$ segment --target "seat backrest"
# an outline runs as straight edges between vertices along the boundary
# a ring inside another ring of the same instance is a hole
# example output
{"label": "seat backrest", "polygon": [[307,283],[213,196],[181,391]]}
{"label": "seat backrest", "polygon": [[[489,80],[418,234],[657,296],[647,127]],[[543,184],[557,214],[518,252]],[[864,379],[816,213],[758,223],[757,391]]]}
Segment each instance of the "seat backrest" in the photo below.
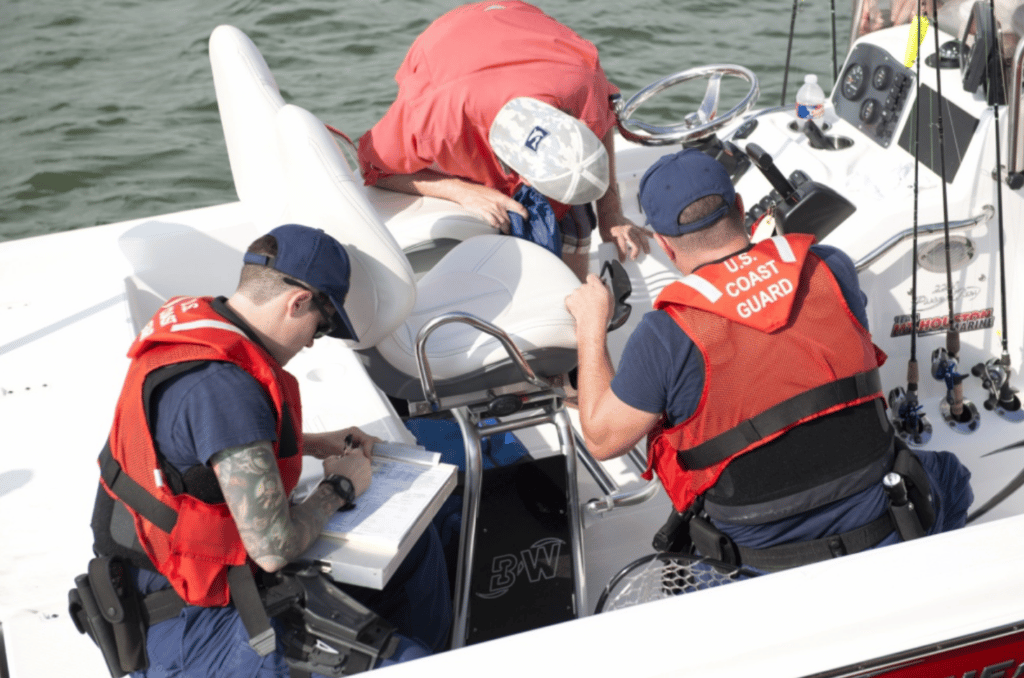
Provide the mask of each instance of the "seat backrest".
{"label": "seat backrest", "polygon": [[212,32],[209,42],[209,52],[216,95],[236,192],[254,222],[262,232],[281,224],[280,216],[287,198],[281,189],[284,181],[275,129],[277,113],[285,104],[272,73],[254,43],[240,30],[230,25],[220,25]]}
{"label": "seat backrest", "polygon": [[416,288],[412,269],[401,249],[365,196],[358,178],[354,176],[337,144],[321,121],[303,108],[289,104],[282,107],[277,116],[277,134],[286,199],[280,223],[296,223],[325,230],[345,246],[352,263],[351,282],[345,308],[360,339],[354,348],[368,348],[389,335],[405,321],[416,300]]}
{"label": "seat backrest", "polygon": [[[277,112],[285,105],[274,77],[256,45],[241,30],[229,25],[220,25],[212,32],[209,42],[209,52],[219,110],[236,191],[248,215],[259,230],[265,231],[283,223],[282,216],[287,197],[282,189],[284,179],[275,130]],[[446,200],[409,195],[387,190],[363,187],[360,180],[359,186],[404,249],[415,250],[429,248],[441,240],[462,241],[474,235],[490,233],[492,229],[480,216]]]}

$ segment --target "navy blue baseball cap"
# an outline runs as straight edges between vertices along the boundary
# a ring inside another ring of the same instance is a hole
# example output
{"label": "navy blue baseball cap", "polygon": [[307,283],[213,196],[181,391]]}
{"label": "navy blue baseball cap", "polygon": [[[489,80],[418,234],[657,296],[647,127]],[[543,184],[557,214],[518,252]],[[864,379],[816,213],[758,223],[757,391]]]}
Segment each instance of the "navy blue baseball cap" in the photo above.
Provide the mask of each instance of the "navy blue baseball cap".
{"label": "navy blue baseball cap", "polygon": [[359,340],[344,307],[344,302],[349,289],[351,266],[347,252],[339,242],[322,230],[294,224],[288,224],[273,229],[267,234],[275,237],[277,244],[277,256],[273,257],[246,252],[243,263],[267,266],[296,279],[328,297],[334,307],[341,322],[332,322],[332,328],[327,334],[333,338]]}
{"label": "navy blue baseball cap", "polygon": [[[675,236],[693,232],[711,225],[726,215],[735,203],[735,188],[726,170],[717,160],[694,148],[689,148],[674,154],[662,157],[648,169],[641,180],[639,190],[641,206],[647,218],[647,223],[658,233],[667,236]],[[720,195],[725,203],[707,216],[694,222],[679,224],[680,213],[697,200],[711,195]]]}

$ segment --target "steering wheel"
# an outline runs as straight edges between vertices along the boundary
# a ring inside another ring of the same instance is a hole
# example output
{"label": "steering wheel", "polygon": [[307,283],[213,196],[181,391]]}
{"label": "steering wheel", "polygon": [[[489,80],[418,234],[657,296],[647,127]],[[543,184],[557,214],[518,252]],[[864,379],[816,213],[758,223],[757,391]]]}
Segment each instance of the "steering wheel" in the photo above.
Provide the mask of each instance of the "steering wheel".
{"label": "steering wheel", "polygon": [[[688,69],[658,80],[641,90],[624,104],[618,99],[615,104],[619,130],[627,140],[650,146],[666,145],[685,142],[709,136],[751,108],[756,102],[759,95],[759,83],[755,74],[743,66],[724,64],[717,64]],[[697,111],[687,115],[682,123],[661,127],[648,124],[630,117],[640,105],[671,86],[698,78],[709,78],[708,84],[703,101]],[[726,75],[741,78],[750,83],[749,90],[740,103],[722,115],[716,117],[720,94],[721,77]]]}

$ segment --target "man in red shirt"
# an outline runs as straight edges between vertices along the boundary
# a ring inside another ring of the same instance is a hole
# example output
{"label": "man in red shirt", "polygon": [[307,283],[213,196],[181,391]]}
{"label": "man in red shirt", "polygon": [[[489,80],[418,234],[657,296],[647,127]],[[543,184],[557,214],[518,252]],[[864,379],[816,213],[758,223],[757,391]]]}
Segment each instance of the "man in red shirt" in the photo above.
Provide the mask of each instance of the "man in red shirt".
{"label": "man in red shirt", "polygon": [[[602,240],[615,242],[621,258],[649,251],[647,232],[624,217],[616,183],[612,140],[615,118],[608,97],[619,91],[604,76],[595,46],[530,4],[516,1],[474,3],[452,10],[435,21],[415,40],[396,75],[399,95],[383,118],[359,140],[359,160],[366,184],[407,193],[447,198],[480,215],[494,227],[508,233],[511,211],[527,217],[526,209],[510,196],[526,182],[550,199],[563,234],[563,259],[582,279],[586,277],[590,232],[595,218],[588,205],[596,200],[596,220]],[[545,162],[534,162],[533,152],[545,155]]]}

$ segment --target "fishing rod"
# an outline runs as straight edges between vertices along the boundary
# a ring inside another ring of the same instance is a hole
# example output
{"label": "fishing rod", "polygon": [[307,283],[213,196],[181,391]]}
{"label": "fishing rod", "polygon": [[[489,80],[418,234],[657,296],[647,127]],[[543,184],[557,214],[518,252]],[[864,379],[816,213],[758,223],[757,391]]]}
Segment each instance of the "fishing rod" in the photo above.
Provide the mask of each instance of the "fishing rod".
{"label": "fishing rod", "polygon": [[947,285],[948,316],[945,348],[936,349],[932,356],[932,373],[935,378],[946,381],[947,394],[940,404],[943,420],[958,432],[966,434],[977,430],[980,420],[977,409],[972,402],[963,397],[963,381],[966,375],[960,374],[957,369],[959,363],[960,337],[955,321],[947,190],[947,171],[945,157],[944,123],[942,109],[943,102],[938,18],[935,10],[934,41],[935,45],[936,103],[938,142],[940,166],[944,232],[944,245]]}
{"label": "fishing rod", "polygon": [[785,65],[780,106],[786,106],[786,92],[790,67],[791,55],[794,37],[796,16],[798,8],[799,0],[794,0],[792,10]]}
{"label": "fishing rod", "polygon": [[[795,24],[798,7],[800,0],[794,0],[791,16],[791,20],[788,41],[780,105],[783,106],[787,105],[786,96],[790,68],[792,48],[795,32]],[[837,43],[836,24],[836,9],[835,0],[830,0],[831,18],[832,58],[833,83],[837,82],[838,78]]]}
{"label": "fishing rod", "polygon": [[835,0],[830,0],[831,20],[832,52],[832,62],[833,78],[832,82],[835,83],[838,81],[837,44],[836,23],[836,5]]}
{"label": "fishing rod", "polygon": [[[1001,146],[999,116],[1000,95],[1007,91],[1004,82],[999,88],[992,84],[986,85],[994,115],[996,169],[995,170],[1000,282],[1000,299],[1002,310],[1001,354],[999,358],[993,358],[972,368],[972,374],[982,379],[982,384],[990,392],[983,404],[987,410],[993,411],[1006,420],[1016,422],[1024,421],[1024,411],[1016,391],[1010,384],[1010,371],[1011,363],[1008,348],[1008,315],[1005,264],[1004,222],[1003,218]],[[998,40],[994,0],[988,0],[992,30],[981,32],[988,38]],[[993,78],[991,59],[986,58],[989,81]],[[1003,75],[1002,63],[998,63],[996,76],[1002,79]],[[994,46],[982,45],[989,51]],[[986,50],[986,55],[993,53]]]}
{"label": "fishing rod", "polygon": [[[894,427],[898,436],[910,445],[923,445],[930,441],[933,429],[918,400],[919,370],[917,358],[918,316],[917,310],[918,294],[918,226],[920,150],[919,141],[921,107],[919,103],[915,108],[914,128],[912,137],[915,160],[914,183],[911,309],[911,344],[907,370],[907,387],[905,391],[900,387],[893,389],[889,395]],[[920,102],[921,82],[921,59],[917,58],[919,45],[923,42],[923,32],[927,30],[927,19],[921,14],[921,0],[918,0],[917,14],[915,18],[916,38],[909,34],[905,66],[912,58],[916,58],[916,101]]]}

